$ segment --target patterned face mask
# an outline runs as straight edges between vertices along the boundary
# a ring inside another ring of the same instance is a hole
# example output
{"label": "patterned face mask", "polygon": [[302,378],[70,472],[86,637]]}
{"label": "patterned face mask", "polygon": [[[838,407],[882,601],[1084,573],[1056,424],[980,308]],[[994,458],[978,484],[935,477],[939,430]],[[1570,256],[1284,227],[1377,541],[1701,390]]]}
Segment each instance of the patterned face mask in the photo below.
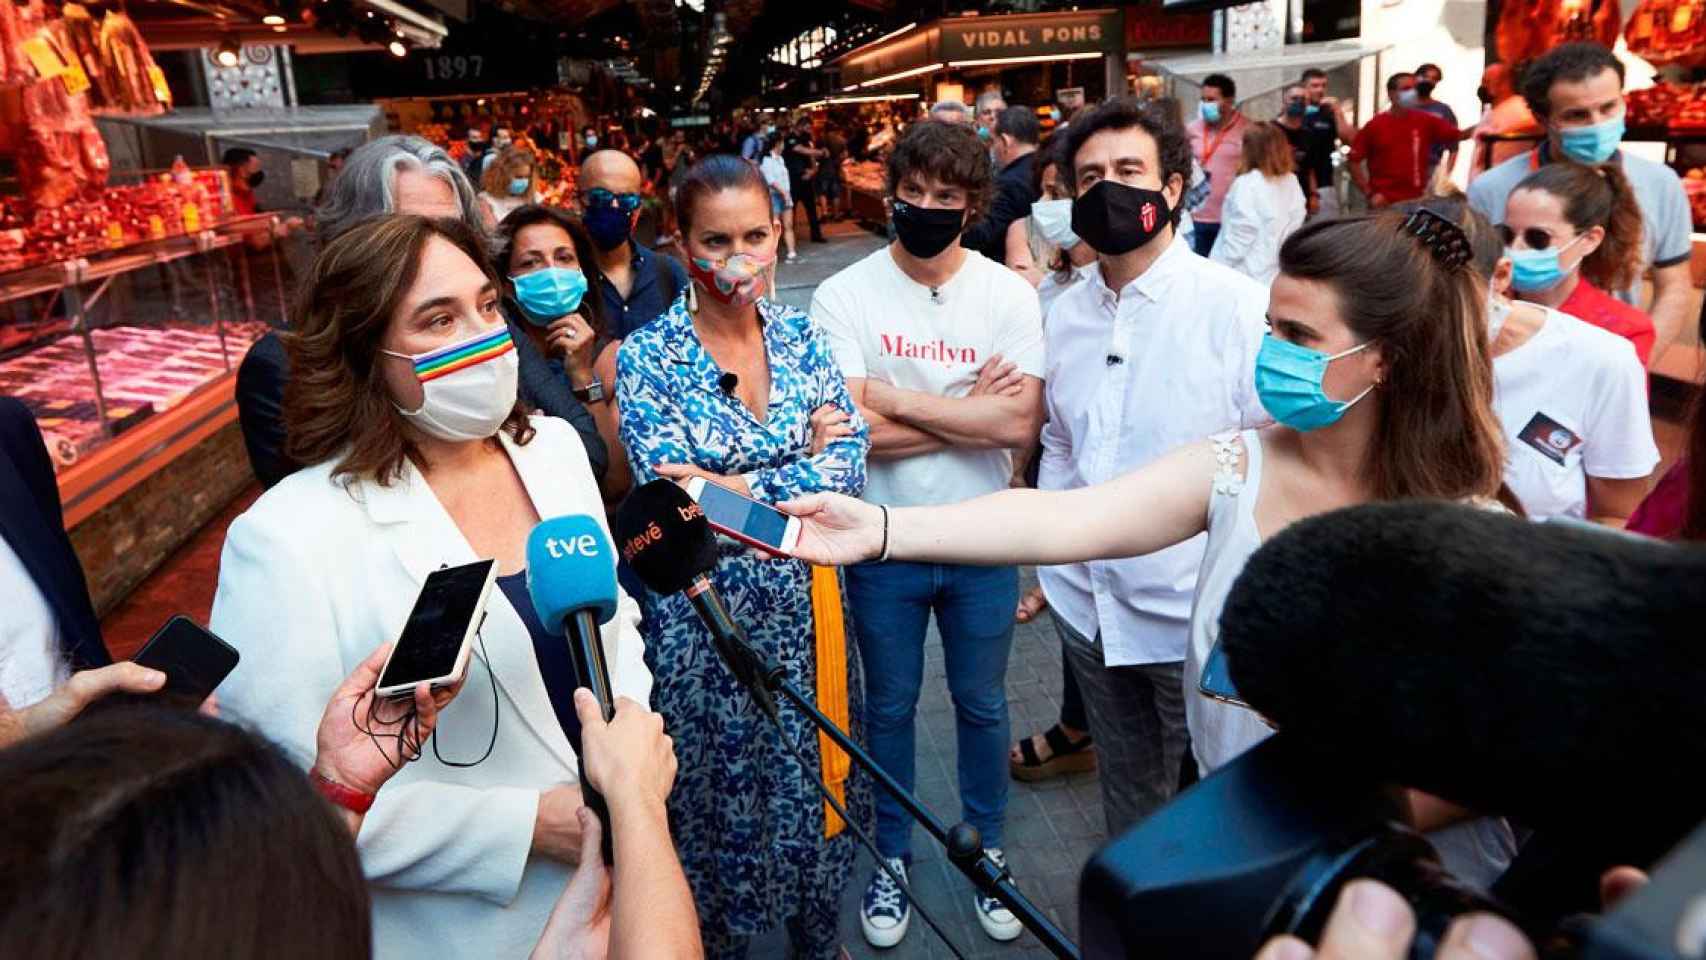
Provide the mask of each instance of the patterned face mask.
{"label": "patterned face mask", "polygon": [[695,257],[690,258],[687,265],[688,273],[706,295],[731,306],[744,306],[756,302],[763,293],[768,269],[775,260],[774,255],[738,253],[718,261]]}

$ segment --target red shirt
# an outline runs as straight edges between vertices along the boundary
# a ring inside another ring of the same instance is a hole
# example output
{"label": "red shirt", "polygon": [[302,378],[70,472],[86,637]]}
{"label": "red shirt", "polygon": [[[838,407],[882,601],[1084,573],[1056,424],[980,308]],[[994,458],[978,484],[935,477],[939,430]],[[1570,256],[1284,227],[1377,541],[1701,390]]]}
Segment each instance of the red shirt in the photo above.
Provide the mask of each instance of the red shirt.
{"label": "red shirt", "polygon": [[1612,332],[1631,341],[1643,366],[1648,364],[1656,336],[1654,326],[1649,316],[1641,310],[1607,294],[1583,277],[1569,297],[1558,307],[1560,311]]}
{"label": "red shirt", "polygon": [[1423,194],[1432,172],[1428,162],[1431,149],[1437,144],[1456,145],[1458,128],[1437,116],[1418,109],[1407,109],[1400,112],[1387,111],[1376,115],[1356,134],[1350,155],[1350,162],[1367,161],[1371,194],[1382,195],[1390,204],[1417,198]]}
{"label": "red shirt", "polygon": [[1663,539],[1676,539],[1681,531],[1687,515],[1689,495],[1689,469],[1685,456],[1672,466],[1632,514],[1626,526],[1627,530]]}

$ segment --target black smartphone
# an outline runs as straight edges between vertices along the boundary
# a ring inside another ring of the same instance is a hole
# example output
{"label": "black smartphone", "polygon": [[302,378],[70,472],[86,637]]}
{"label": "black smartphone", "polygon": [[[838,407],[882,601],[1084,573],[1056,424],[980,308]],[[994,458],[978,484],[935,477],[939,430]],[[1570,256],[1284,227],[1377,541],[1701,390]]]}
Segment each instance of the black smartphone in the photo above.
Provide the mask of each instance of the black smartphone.
{"label": "black smartphone", "polygon": [[163,693],[198,704],[207,698],[239,662],[240,656],[236,649],[185,616],[176,615],[157,631],[132,660],[138,664],[162,671],[167,678]]}
{"label": "black smartphone", "polygon": [[1248,708],[1248,704],[1241,698],[1231,679],[1223,646],[1217,640],[1211,650],[1203,669],[1198,688],[1201,693],[1216,700]]}
{"label": "black smartphone", "polygon": [[452,686],[462,678],[496,575],[496,561],[487,559],[460,566],[437,569],[428,576],[377,683],[377,694],[383,698],[408,697],[419,682],[429,682],[434,688]]}

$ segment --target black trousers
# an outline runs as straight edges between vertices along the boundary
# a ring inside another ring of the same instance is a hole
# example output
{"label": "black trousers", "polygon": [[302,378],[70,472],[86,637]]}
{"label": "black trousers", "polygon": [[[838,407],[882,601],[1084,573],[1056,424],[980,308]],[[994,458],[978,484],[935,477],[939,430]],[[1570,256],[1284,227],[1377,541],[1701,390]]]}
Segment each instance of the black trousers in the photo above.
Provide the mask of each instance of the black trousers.
{"label": "black trousers", "polygon": [[804,206],[807,216],[811,240],[823,243],[824,238],[822,233],[816,201],[817,197],[817,184],[813,178],[791,178],[790,191],[796,207]]}

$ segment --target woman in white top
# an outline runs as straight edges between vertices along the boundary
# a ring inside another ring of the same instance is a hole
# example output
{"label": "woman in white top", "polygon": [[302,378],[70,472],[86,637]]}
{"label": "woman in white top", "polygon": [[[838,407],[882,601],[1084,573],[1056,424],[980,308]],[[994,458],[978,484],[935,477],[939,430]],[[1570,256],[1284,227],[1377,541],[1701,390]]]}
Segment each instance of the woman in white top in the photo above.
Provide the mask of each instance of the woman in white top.
{"label": "woman in white top", "polygon": [[1041,311],[1045,321],[1051,305],[1065,290],[1084,277],[1096,262],[1096,252],[1081,241],[1071,230],[1072,196],[1059,175],[1060,157],[1065,141],[1061,138],[1049,140],[1036,154],[1036,189],[1041,198],[1032,204],[1030,215],[1015,221],[1009,228],[1006,239],[1006,261],[1008,266],[1030,280],[1037,288]]}
{"label": "woman in white top", "polygon": [[[951,506],[886,511],[889,559],[978,564],[1056,564],[1148,554],[1208,531],[1207,547],[1196,588],[1184,674],[1191,744],[1204,771],[1223,764],[1270,732],[1253,712],[1202,697],[1196,690],[1203,663],[1217,637],[1219,615],[1232,581],[1264,538],[1305,517],[1360,503],[1415,497],[1488,501],[1500,492],[1504,447],[1491,405],[1492,376],[1484,331],[1484,298],[1469,266],[1462,231],[1435,216],[1388,214],[1310,223],[1284,245],[1270,298],[1271,330],[1256,361],[1256,389],[1276,426],[1206,439],[1105,484],[1064,491],[1008,490]],[[782,506],[805,521],[796,555],[819,563],[852,563],[881,553],[886,516],[879,507],[844,497],[817,495]]]}
{"label": "woman in white top", "polygon": [[765,150],[759,165],[760,171],[769,189],[772,215],[781,224],[783,240],[786,251],[785,261],[791,262],[797,259],[793,214],[794,202],[791,196],[790,180],[783,155],[784,137],[773,133],[765,144]]}
{"label": "woman in white top", "polygon": [[[465,224],[394,215],[360,224],[331,242],[316,259],[294,330],[285,338],[293,375],[284,399],[289,451],[305,468],[276,485],[231,525],[225,544],[210,626],[243,654],[219,692],[227,715],[253,726],[309,765],[321,712],[342,678],[382,643],[397,639],[426,577],[436,569],[493,557],[498,573],[461,695],[442,712],[433,745],[398,773],[368,812],[357,842],[372,890],[375,957],[438,953],[521,957],[531,949],[581,854],[573,681],[561,635],[548,635],[527,597],[526,538],[541,518],[581,513],[604,525],[603,504],[580,441],[562,420],[529,416],[518,403],[515,353],[499,305],[500,279],[486,259],[485,240]],[[616,693],[646,704],[651,692],[634,601],[619,593],[617,612],[601,631]]]}
{"label": "woman in white top", "polygon": [[488,232],[495,230],[497,225],[510,213],[521,206],[535,202],[535,159],[531,151],[512,145],[503,147],[496,155],[496,159],[486,167],[481,177],[479,199],[482,211],[491,219],[485,224]]}
{"label": "woman in white top", "polygon": [[1270,122],[1250,123],[1244,135],[1241,173],[1229,187],[1222,209],[1221,229],[1209,256],[1263,283],[1270,283],[1279,271],[1279,252],[1286,239],[1305,223],[1307,204],[1297,180],[1292,149],[1281,127]]}

